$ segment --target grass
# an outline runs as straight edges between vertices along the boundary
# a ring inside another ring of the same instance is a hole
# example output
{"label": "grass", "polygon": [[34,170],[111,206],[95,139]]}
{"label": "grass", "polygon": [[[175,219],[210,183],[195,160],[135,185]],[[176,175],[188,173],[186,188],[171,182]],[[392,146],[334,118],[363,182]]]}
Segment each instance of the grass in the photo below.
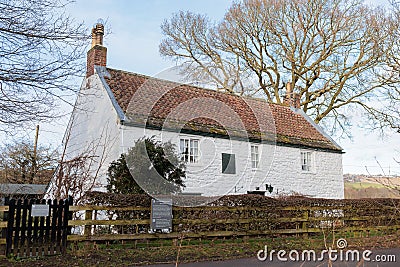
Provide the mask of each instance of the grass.
{"label": "grass", "polygon": [[[294,249],[298,250],[311,249],[318,251],[325,249],[325,245],[322,234],[307,238],[292,236],[287,237],[283,236],[256,238],[216,239],[212,240],[183,240],[182,245],[171,241],[133,242],[87,243],[81,242],[76,245],[70,246],[66,255],[55,256],[29,259],[23,259],[13,258],[0,260],[0,266],[26,266],[35,267],[39,266],[48,267],[55,267],[66,266],[70,267],[79,266],[125,266],[144,265],[152,263],[160,263],[175,262],[177,257],[178,250],[180,250],[179,262],[210,261],[223,260],[237,258],[252,258],[256,257],[256,253],[266,245],[271,249],[282,249],[289,250]],[[393,247],[400,247],[400,235],[379,235],[379,233],[373,233],[378,236],[362,237],[355,238],[349,235],[343,235],[336,232],[336,239],[342,237],[346,238],[350,249],[361,248],[367,249]],[[329,246],[332,242],[332,236],[329,236],[327,243]]]}
{"label": "grass", "polygon": [[375,189],[382,188],[386,188],[388,187],[382,184],[376,183],[363,182],[359,183],[345,182],[345,187],[348,188],[358,189],[373,188],[377,188]]}

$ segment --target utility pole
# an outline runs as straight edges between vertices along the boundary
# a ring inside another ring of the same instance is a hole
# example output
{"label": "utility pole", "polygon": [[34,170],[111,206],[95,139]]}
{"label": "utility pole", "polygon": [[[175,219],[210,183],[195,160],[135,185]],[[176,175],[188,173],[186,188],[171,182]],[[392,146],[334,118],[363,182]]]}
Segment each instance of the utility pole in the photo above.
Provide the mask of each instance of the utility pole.
{"label": "utility pole", "polygon": [[30,182],[32,185],[34,181],[34,177],[36,173],[37,169],[37,147],[38,141],[39,129],[39,125],[37,125],[36,128],[36,132],[34,144],[33,156],[32,169],[33,171],[30,178]]}

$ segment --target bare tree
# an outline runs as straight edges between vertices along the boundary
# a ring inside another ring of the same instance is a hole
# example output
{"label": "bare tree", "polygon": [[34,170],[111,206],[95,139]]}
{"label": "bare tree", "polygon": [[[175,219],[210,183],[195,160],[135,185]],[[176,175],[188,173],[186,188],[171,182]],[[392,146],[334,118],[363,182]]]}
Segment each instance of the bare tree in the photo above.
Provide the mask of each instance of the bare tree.
{"label": "bare tree", "polygon": [[71,1],[31,0],[24,1],[14,0],[0,0],[0,7],[0,127],[3,131],[10,127],[55,116],[54,107],[55,99],[65,99],[66,95],[75,90],[70,80],[75,76],[81,75],[84,69],[83,64],[84,51],[88,35],[83,23],[77,23],[65,13],[65,7]]}
{"label": "bare tree", "polygon": [[[367,6],[360,0],[245,0],[233,4],[219,23],[212,24],[207,17],[189,12],[179,12],[169,20],[165,20],[161,27],[164,37],[160,45],[160,53],[164,56],[182,63],[182,73],[188,77],[212,82],[216,87],[229,93],[238,92],[242,94],[261,95],[271,102],[283,103],[284,89],[288,83],[291,91],[300,95],[302,109],[318,123],[322,122],[333,131],[337,130],[346,132],[349,110],[354,107],[361,107],[363,111],[378,119],[384,115],[395,121],[394,115],[376,107],[375,97],[387,96],[387,92],[399,84],[399,76],[393,71],[394,65],[388,64],[388,60],[400,38],[392,33],[398,32],[398,20],[380,6],[375,8]],[[248,86],[249,81],[254,81],[257,86]]]}
{"label": "bare tree", "polygon": [[37,149],[35,154],[34,145],[28,142],[20,141],[20,142],[5,144],[0,149],[0,183],[19,183],[30,184],[34,183],[43,184],[47,184],[50,180],[54,172],[57,165],[58,155],[57,149],[54,149],[50,147],[40,146]]}
{"label": "bare tree", "polygon": [[[397,107],[400,102],[400,88],[398,83],[394,82],[390,88],[382,94],[385,104],[380,107],[369,107],[374,111],[369,113],[369,118],[372,120],[379,121],[379,127],[389,127],[396,130],[400,134],[400,109]],[[392,75],[394,81],[398,80],[400,76],[400,6],[400,2],[396,0],[390,1],[391,5],[390,15],[392,16],[393,21],[397,22],[391,36],[392,40],[394,44],[390,52],[387,57],[388,70]]]}
{"label": "bare tree", "polygon": [[86,193],[97,187],[104,186],[99,183],[99,177],[106,174],[100,172],[105,165],[110,147],[114,145],[116,139],[111,137],[108,131],[108,125],[105,125],[101,131],[99,138],[89,141],[91,142],[79,144],[83,146],[78,152],[74,151],[71,152],[71,138],[76,118],[72,116],[65,135],[64,137],[60,160],[52,180],[49,185],[47,196],[52,198],[65,199],[72,195],[75,206],[76,205],[81,204],[85,201]]}
{"label": "bare tree", "polygon": [[[355,192],[358,198],[366,197],[371,198],[383,197],[394,198],[400,198],[400,177],[395,175],[395,176],[390,174],[390,167],[389,169],[389,173],[386,173],[384,169],[379,160],[375,156],[375,160],[380,169],[381,173],[377,175],[372,175],[369,171],[367,166],[365,166],[365,169],[368,174],[364,180],[368,183],[371,181],[383,186],[383,188],[365,188],[363,189],[365,196],[360,196],[359,192]],[[360,187],[362,185],[363,179],[365,177],[361,177],[359,180]],[[393,159],[398,165],[400,162],[393,158]]]}

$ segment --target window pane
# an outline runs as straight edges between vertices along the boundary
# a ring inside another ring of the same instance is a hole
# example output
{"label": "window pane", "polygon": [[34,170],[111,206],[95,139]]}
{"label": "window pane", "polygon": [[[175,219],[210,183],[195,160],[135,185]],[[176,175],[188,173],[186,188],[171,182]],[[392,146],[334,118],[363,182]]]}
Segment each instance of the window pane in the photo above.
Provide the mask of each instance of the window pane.
{"label": "window pane", "polygon": [[193,159],[194,161],[192,162],[197,162],[198,160],[198,152],[197,148],[194,148],[193,151]]}
{"label": "window pane", "polygon": [[255,162],[254,166],[255,164],[254,168],[258,168],[259,161],[257,156],[256,158]]}
{"label": "window pane", "polygon": [[234,174],[236,173],[235,160],[235,154],[232,154],[222,153],[222,173],[227,174]]}
{"label": "window pane", "polygon": [[257,168],[257,162],[256,161],[252,161],[252,167],[253,169]]}
{"label": "window pane", "polygon": [[182,154],[184,150],[184,140],[182,139],[180,139],[180,153]]}
{"label": "window pane", "polygon": [[180,147],[181,155],[181,159],[187,162],[188,162],[189,156],[189,148],[188,146],[189,144],[187,139],[180,139]]}
{"label": "window pane", "polygon": [[302,170],[305,171],[310,171],[311,169],[311,163],[312,165],[311,158],[311,152],[301,152],[301,158]]}
{"label": "window pane", "polygon": [[251,161],[252,167],[253,169],[258,167],[259,162],[258,147],[259,146],[252,145],[251,148]]}

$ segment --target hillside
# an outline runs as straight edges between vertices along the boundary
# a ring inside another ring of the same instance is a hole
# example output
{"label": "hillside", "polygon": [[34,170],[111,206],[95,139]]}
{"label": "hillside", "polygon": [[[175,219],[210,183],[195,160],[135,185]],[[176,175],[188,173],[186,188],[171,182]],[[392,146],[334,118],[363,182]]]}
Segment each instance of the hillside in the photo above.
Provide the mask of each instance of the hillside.
{"label": "hillside", "polygon": [[344,174],[345,189],[345,199],[370,198],[400,198],[400,176],[367,175]]}

